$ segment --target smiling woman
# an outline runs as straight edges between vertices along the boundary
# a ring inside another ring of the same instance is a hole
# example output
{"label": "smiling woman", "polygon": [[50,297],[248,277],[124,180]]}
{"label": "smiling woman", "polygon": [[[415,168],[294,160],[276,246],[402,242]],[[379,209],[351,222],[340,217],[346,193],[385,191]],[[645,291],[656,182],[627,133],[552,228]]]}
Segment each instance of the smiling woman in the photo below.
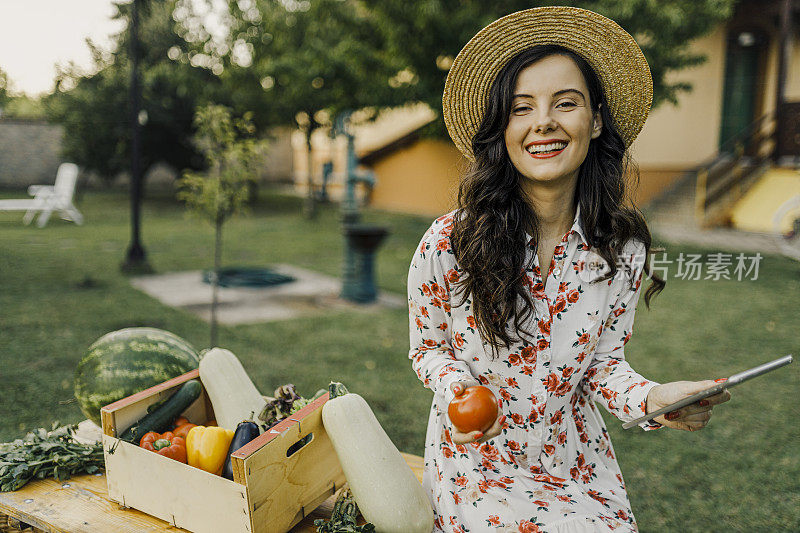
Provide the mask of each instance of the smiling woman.
{"label": "smiling woman", "polygon": [[[627,204],[625,178],[630,157],[628,149],[647,117],[652,96],[652,80],[644,56],[635,41],[614,22],[591,11],[567,7],[544,7],[513,13],[485,27],[459,52],[448,74],[443,101],[445,123],[456,145],[472,163],[459,188],[459,208],[436,219],[423,237],[409,267],[408,288],[411,364],[423,384],[434,391],[427,429],[423,483],[434,507],[436,531],[540,531],[557,532],[638,531],[616,456],[596,403],[625,423],[665,405],[666,397],[677,400],[714,385],[713,381],[658,383],[641,376],[625,361],[624,346],[630,338],[645,273],[653,280],[645,296],[645,304],[666,285],[647,264],[652,237],[639,210]],[[449,402],[474,385],[484,385],[498,398],[498,413],[490,428],[460,432],[447,417]],[[660,416],[638,425],[646,431],[666,427],[688,430],[702,429],[711,417],[711,406],[730,398],[720,394],[705,405],[691,405],[671,419]]]}

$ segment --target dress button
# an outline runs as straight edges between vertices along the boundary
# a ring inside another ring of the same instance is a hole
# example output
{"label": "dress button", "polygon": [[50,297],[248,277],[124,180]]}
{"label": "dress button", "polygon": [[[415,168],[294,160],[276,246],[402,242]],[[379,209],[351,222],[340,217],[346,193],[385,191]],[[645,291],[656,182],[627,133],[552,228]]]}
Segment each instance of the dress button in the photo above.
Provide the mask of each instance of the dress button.
{"label": "dress button", "polygon": [[555,268],[553,272],[554,276],[556,277],[560,276],[561,272],[562,271],[558,268]]}

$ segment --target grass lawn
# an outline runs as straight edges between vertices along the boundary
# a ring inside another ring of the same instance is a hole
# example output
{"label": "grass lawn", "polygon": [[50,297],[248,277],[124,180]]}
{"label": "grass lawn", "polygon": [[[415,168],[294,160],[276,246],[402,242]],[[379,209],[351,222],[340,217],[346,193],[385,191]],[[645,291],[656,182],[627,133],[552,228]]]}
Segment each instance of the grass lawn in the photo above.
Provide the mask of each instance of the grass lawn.
{"label": "grass lawn", "polygon": [[[208,344],[208,325],[192,315],[163,305],[131,287],[119,270],[129,239],[127,196],[112,192],[86,192],[77,204],[87,220],[82,227],[53,218],[45,229],[22,226],[22,213],[0,213],[0,378],[4,388],[0,403],[0,442],[16,438],[32,427],[49,425],[52,421],[77,422],[84,419],[72,397],[73,370],[90,344],[106,332],[129,326],[154,326],[174,332],[201,349]],[[791,398],[798,393],[798,362],[788,367],[732,390],[732,401],[716,408],[710,425],[701,432],[622,430],[620,422],[603,411],[641,531],[800,531],[800,432]],[[640,302],[634,335],[626,347],[626,357],[641,374],[660,382],[719,378],[789,353],[799,355],[794,337],[800,324],[800,264],[778,256],[763,256],[757,280],[683,280],[674,278],[675,263],[671,264],[666,290],[654,300],[650,311]],[[306,396],[336,379],[366,398],[399,450],[422,454],[431,395],[412,371],[409,360],[407,312],[403,309],[369,313],[332,312],[321,317],[221,328],[219,344],[236,353],[263,394],[290,381]],[[303,219],[298,198],[264,194],[249,215],[232,220],[225,227],[225,265],[262,265],[286,263],[339,276],[343,244],[336,207],[324,205],[315,221]],[[170,198],[149,197],[144,204],[142,239],[152,265],[159,272],[208,268],[212,261],[213,231],[209,225],[186,216],[183,209]],[[390,226],[391,234],[380,251],[376,269],[381,289],[404,295],[409,258],[432,219],[366,211],[365,220]],[[668,258],[675,260],[678,253],[718,252],[668,244]],[[21,197],[19,192],[2,192],[1,198]]]}

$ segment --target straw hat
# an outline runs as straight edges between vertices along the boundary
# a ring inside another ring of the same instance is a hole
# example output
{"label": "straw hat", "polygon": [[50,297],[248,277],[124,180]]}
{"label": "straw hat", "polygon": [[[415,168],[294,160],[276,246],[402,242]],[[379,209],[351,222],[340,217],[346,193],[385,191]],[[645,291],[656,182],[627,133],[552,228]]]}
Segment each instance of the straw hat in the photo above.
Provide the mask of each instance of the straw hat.
{"label": "straw hat", "polygon": [[634,39],[615,22],[594,12],[576,7],[553,6],[528,9],[510,14],[493,22],[478,32],[457,55],[448,73],[443,96],[443,115],[448,132],[458,148],[468,159],[473,160],[472,139],[482,120],[490,88],[497,75],[509,60],[519,52],[539,44],[556,44],[566,47],[584,58],[597,74],[606,96],[610,114],[614,117],[626,147],[630,145],[641,130],[648,115],[652,100],[652,77],[644,55]]}

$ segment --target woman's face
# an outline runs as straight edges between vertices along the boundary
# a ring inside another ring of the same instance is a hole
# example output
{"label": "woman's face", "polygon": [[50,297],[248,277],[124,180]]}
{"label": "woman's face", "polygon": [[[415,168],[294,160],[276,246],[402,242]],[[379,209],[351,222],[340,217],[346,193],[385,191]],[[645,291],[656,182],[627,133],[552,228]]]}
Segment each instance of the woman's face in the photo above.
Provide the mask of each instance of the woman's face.
{"label": "woman's face", "polygon": [[513,164],[524,177],[536,183],[551,184],[577,177],[577,173],[587,154],[590,141],[600,135],[602,124],[599,112],[594,118],[590,105],[588,88],[580,70],[571,58],[561,55],[553,55],[541,59],[523,69],[518,76],[513,94],[511,113],[505,132],[505,142],[509,156]]}

